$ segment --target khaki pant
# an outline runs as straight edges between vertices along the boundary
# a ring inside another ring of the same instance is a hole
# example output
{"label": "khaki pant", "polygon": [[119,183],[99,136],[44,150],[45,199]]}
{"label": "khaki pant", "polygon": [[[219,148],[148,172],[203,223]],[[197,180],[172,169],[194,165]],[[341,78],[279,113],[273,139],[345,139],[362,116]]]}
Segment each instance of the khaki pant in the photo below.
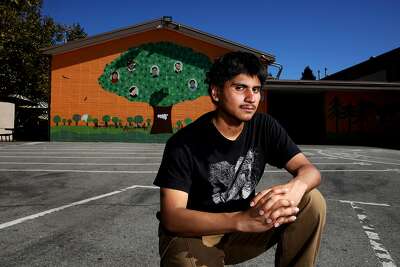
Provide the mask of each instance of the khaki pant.
{"label": "khaki pant", "polygon": [[246,261],[263,253],[277,243],[277,248],[275,258],[275,266],[305,266],[303,267],[315,266],[320,244],[321,235],[325,223],[326,209],[326,204],[324,198],[318,190],[314,189],[303,197],[299,205],[300,210],[298,214],[295,222],[272,229],[262,233],[250,233],[234,232],[223,235],[221,240],[214,246],[205,245],[206,238],[198,237],[179,237],[168,234],[160,228],[159,241],[159,248],[161,259],[161,266],[210,266],[223,266],[226,264],[237,264]]}

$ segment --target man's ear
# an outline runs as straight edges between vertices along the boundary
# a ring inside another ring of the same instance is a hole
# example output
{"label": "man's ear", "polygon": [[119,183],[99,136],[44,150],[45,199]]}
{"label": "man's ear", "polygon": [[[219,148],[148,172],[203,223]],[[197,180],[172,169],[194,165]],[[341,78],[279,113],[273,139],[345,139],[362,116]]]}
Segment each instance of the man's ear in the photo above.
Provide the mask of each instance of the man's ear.
{"label": "man's ear", "polygon": [[218,87],[214,85],[211,85],[211,95],[212,99],[214,102],[218,102],[219,100],[219,92],[220,92]]}

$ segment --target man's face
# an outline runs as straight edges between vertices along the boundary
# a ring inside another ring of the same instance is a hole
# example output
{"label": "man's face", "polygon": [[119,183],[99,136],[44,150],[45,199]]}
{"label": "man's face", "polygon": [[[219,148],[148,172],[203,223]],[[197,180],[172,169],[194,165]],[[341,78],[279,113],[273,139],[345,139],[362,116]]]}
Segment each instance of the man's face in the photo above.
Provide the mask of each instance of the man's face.
{"label": "man's face", "polygon": [[241,122],[250,120],[256,111],[260,100],[260,96],[261,84],[259,78],[256,76],[251,76],[244,74],[239,74],[225,83],[223,88],[219,89],[217,87],[213,88],[213,98],[216,100],[218,108],[228,119],[232,119]]}

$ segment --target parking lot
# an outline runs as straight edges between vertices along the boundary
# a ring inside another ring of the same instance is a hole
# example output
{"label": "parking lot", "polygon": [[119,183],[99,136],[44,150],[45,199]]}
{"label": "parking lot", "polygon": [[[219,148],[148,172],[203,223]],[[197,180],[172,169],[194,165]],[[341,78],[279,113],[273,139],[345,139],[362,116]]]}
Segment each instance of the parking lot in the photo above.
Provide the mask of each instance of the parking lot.
{"label": "parking lot", "polygon": [[[162,144],[106,143],[15,142],[0,144],[0,266],[155,266],[159,265],[157,229],[158,224],[155,214],[159,206],[159,189],[152,184],[160,163],[164,147]],[[322,241],[318,266],[395,266],[400,260],[400,193],[400,151],[396,150],[363,147],[301,146],[302,150],[322,173],[323,181],[319,188],[326,198],[328,207],[327,224]],[[291,176],[285,171],[268,166],[258,189],[289,180]],[[274,250],[270,251],[240,266],[272,266]]]}

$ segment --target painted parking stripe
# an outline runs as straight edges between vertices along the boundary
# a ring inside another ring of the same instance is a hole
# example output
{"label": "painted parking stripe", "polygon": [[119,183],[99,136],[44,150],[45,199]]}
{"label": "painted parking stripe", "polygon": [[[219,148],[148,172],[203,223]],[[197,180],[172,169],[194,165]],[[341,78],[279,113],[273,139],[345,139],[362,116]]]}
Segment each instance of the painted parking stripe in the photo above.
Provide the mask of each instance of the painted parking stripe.
{"label": "painted parking stripe", "polygon": [[153,186],[138,185],[134,185],[125,188],[108,193],[97,196],[79,201],[75,202],[55,208],[51,209],[38,213],[34,214],[21,218],[8,222],[0,224],[0,230],[20,223],[50,214],[59,211],[75,206],[87,203],[96,200],[114,195],[124,192],[131,189],[140,188],[159,189],[159,187]]}
{"label": "painted parking stripe", "polygon": [[148,151],[159,151],[165,147],[155,148],[136,148],[138,147],[130,148],[91,148],[93,149],[87,148],[37,148],[33,149],[29,148],[12,148],[4,147],[1,149],[0,147],[0,150],[13,151],[28,151],[32,152],[41,151],[74,151],[72,152],[79,151],[125,151],[129,152],[129,151],[133,152]]}
{"label": "painted parking stripe", "polygon": [[371,163],[361,162],[317,162],[319,163],[312,162],[313,165],[355,165],[368,166],[372,165]]}
{"label": "painted parking stripe", "polygon": [[0,158],[26,158],[30,159],[33,158],[52,159],[56,158],[69,159],[73,159],[77,158],[84,159],[88,158],[93,159],[140,159],[161,159],[161,155],[160,157],[153,157],[133,156],[126,157],[108,156],[86,156],[88,157],[82,156],[31,156],[22,156],[4,155],[0,155]]}
{"label": "painted parking stripe", "polygon": [[368,202],[356,201],[350,200],[346,200],[330,199],[329,198],[326,200],[331,201],[337,201],[343,203],[347,203],[349,204],[354,203],[363,205],[378,206],[390,207],[392,206],[386,203],[382,203]]}
{"label": "painted parking stripe", "polygon": [[130,165],[134,166],[139,165],[139,166],[144,165],[160,165],[160,162],[156,163],[86,163],[78,162],[80,163],[66,162],[59,162],[61,163],[53,162],[52,163],[46,162],[0,162],[0,164],[7,165],[13,164],[16,165],[72,165],[77,166],[75,165],[92,166],[130,166]]}
{"label": "painted parking stripe", "polygon": [[[130,174],[139,173],[157,173],[157,171],[136,171],[114,170],[87,170],[65,169],[14,169],[8,168],[10,169],[0,169],[1,172],[66,172],[89,173],[132,173]],[[321,169],[318,171],[323,172],[400,172],[400,170],[398,169],[388,169],[378,170],[374,169],[370,170],[357,169],[347,170],[339,170],[335,169],[329,170],[321,170]],[[264,173],[289,173],[285,170],[265,170]]]}
{"label": "painted parking stripe", "polygon": [[360,161],[372,163],[384,164],[395,165],[399,165],[400,167],[400,163],[396,162],[391,162],[379,161],[364,159],[357,158],[345,156],[339,156],[335,154],[330,154],[327,152],[322,151],[324,150],[320,150],[319,153],[324,156],[330,157],[334,157],[338,158],[343,159],[355,160]]}
{"label": "painted parking stripe", "polygon": [[[50,151],[36,152],[32,151],[34,152],[12,152],[12,154],[17,155],[24,155],[29,154],[38,155],[43,154],[47,155],[66,154],[79,154],[98,154],[103,153],[102,151],[90,152],[67,152],[63,151],[57,152]],[[160,152],[149,152],[145,151],[147,152],[106,152],[107,154],[112,155],[137,155],[135,154],[144,155],[161,155],[164,153]],[[10,154],[10,152],[8,151],[0,151],[0,155],[3,154]]]}
{"label": "painted parking stripe", "polygon": [[359,220],[365,233],[376,256],[382,265],[386,267],[396,267],[396,265],[388,250],[384,246],[382,243],[378,233],[376,231],[374,225],[370,224],[366,214],[365,210],[358,205],[354,202],[349,203],[356,213]]}
{"label": "painted parking stripe", "polygon": [[[66,162],[0,162],[0,164],[7,165],[11,164],[20,165],[89,165],[110,166],[120,166],[139,165],[159,165],[160,163],[161,162],[155,163],[86,163],[78,162],[80,163]],[[362,166],[366,165],[370,165],[372,164],[362,162],[358,162],[348,163],[339,162],[337,163],[312,163],[315,165],[362,165]]]}

